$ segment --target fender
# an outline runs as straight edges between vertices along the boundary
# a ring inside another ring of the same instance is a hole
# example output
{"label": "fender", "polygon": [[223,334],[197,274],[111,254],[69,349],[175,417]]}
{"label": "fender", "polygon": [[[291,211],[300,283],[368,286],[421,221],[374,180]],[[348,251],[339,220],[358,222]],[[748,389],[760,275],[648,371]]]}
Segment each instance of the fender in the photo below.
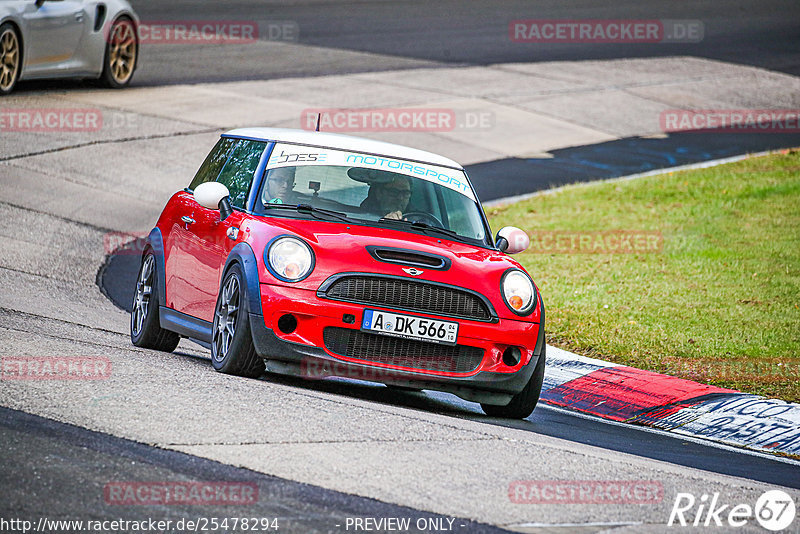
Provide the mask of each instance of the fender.
{"label": "fender", "polygon": [[[258,272],[258,266],[255,255],[250,245],[245,242],[241,242],[234,246],[227,258],[223,271],[224,274],[233,262],[239,263],[242,269],[246,281],[249,312],[252,315],[262,315],[262,308],[259,283],[260,285],[260,280]],[[219,291],[222,292],[223,275],[220,279],[220,286]]]}
{"label": "fender", "polygon": [[165,264],[163,238],[161,231],[158,227],[154,227],[145,240],[145,245],[144,250],[146,251],[148,246],[153,250],[155,258],[158,277],[158,299],[163,307],[166,302],[166,285]]}
{"label": "fender", "polygon": [[543,300],[537,286],[536,291],[539,297],[540,311],[540,320],[539,327],[537,335],[537,341],[534,350],[534,354],[538,356],[541,355],[544,348],[544,340],[545,318],[545,308]]}

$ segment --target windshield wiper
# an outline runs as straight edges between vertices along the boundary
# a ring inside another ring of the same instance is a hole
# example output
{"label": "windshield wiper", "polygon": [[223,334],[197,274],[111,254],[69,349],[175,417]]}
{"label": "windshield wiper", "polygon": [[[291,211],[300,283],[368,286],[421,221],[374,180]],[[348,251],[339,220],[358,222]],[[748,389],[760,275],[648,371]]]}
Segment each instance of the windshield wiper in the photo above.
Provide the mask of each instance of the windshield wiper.
{"label": "windshield wiper", "polygon": [[409,221],[397,219],[381,218],[378,222],[383,222],[398,223],[411,228],[428,232],[428,231],[445,235],[459,241],[464,242],[465,237],[451,230],[417,221]]}
{"label": "windshield wiper", "polygon": [[314,207],[308,204],[265,204],[265,209],[290,209],[306,215],[310,215],[321,220],[325,220],[325,218],[319,215],[323,215],[337,219],[346,222],[352,222],[345,213],[335,211],[322,208]]}

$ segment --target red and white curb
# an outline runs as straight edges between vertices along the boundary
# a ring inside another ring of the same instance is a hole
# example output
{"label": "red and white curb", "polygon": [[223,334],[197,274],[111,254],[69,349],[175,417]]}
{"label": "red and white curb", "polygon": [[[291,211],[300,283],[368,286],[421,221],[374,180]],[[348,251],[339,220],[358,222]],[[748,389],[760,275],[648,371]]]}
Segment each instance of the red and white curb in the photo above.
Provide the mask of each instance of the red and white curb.
{"label": "red and white curb", "polygon": [[766,452],[800,455],[800,405],[726,389],[578,355],[548,345],[546,369],[541,398],[546,403],[616,421],[653,427],[679,434],[711,440],[730,445]]}

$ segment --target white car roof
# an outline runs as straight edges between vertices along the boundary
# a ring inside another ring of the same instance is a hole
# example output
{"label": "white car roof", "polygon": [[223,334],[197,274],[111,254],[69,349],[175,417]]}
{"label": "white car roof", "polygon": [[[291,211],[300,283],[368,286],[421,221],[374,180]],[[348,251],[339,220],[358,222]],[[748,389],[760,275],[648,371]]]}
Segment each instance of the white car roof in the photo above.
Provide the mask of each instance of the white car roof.
{"label": "white car roof", "polygon": [[382,156],[392,157],[454,168],[461,170],[463,167],[455,161],[433,153],[400,145],[340,134],[281,128],[255,127],[251,128],[239,128],[225,132],[223,135],[252,138],[267,141],[275,141],[362,152]]}

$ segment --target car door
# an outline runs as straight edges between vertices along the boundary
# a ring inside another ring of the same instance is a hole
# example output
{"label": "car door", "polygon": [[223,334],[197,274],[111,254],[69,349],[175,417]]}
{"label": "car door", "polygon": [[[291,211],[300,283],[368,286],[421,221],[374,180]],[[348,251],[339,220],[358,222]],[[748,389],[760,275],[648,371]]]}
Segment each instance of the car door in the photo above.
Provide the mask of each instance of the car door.
{"label": "car door", "polygon": [[194,270],[195,259],[191,249],[196,246],[197,240],[196,234],[199,206],[192,197],[193,190],[202,183],[216,180],[224,165],[231,150],[236,143],[236,139],[222,138],[209,153],[185,192],[178,193],[170,202],[170,209],[163,212],[167,219],[163,221],[166,285],[166,306],[185,313],[191,310],[191,303],[197,301],[194,288],[196,285],[191,274]]}
{"label": "car door", "polygon": [[83,36],[84,30],[90,22],[81,0],[46,0],[39,6],[32,0],[26,6],[22,16],[27,30],[25,37],[26,44],[25,53],[26,72],[28,76],[56,68],[72,59]]}
{"label": "car door", "polygon": [[[185,213],[181,217],[177,231],[171,232],[172,246],[170,264],[167,268],[168,275],[171,270],[174,309],[206,321],[212,322],[222,269],[229,253],[235,244],[235,239],[229,231],[240,224],[244,213],[236,211],[224,221],[220,221],[220,211],[201,207],[192,196],[186,195],[182,201],[181,207]],[[215,180],[229,187],[231,205],[235,208],[244,209],[254,178],[267,143],[249,140],[238,140],[228,151],[224,165]]]}

